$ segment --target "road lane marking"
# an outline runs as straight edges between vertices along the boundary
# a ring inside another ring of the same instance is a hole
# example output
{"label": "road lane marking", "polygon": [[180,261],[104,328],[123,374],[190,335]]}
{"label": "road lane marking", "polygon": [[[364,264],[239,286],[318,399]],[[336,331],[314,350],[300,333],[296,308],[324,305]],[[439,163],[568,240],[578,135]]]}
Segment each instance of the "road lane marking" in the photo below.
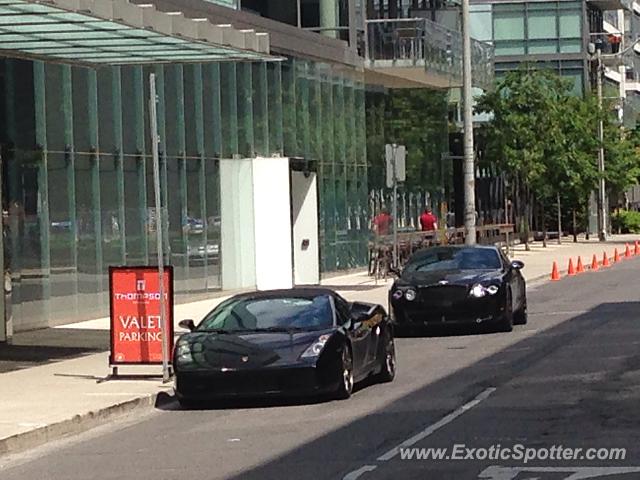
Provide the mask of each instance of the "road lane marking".
{"label": "road lane marking", "polygon": [[377,467],[378,466],[370,465],[365,465],[359,469],[349,473],[343,477],[343,480],[355,480],[357,479],[364,474],[372,471],[376,469]]}
{"label": "road lane marking", "polygon": [[489,397],[497,388],[489,387],[482,392],[474,399],[460,407],[437,422],[428,427],[377,458],[378,461],[387,461],[399,454],[401,448],[404,448],[412,446],[418,442],[431,435],[441,428],[452,422],[457,418],[478,405]]}
{"label": "road lane marking", "polygon": [[478,478],[489,480],[514,480],[521,473],[528,473],[532,474],[539,473],[566,473],[571,474],[564,479],[566,480],[583,480],[595,478],[599,478],[604,476],[623,475],[631,473],[640,473],[640,467],[513,467],[491,466],[482,471]]}

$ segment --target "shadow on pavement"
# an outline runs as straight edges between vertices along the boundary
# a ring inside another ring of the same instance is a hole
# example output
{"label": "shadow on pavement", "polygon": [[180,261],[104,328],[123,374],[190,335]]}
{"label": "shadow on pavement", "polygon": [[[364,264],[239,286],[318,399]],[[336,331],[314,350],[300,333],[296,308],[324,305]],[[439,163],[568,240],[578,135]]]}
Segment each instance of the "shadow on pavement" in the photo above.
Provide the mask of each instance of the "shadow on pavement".
{"label": "shadow on pavement", "polygon": [[109,350],[109,331],[55,328],[44,329],[18,333],[14,335],[11,344],[0,343],[0,373],[4,373],[54,362],[72,359],[85,355]]}
{"label": "shadow on pavement", "polygon": [[[383,409],[369,414],[250,470],[239,473],[232,480],[258,480],[288,478],[307,479],[325,478],[340,479],[347,473],[366,464],[376,465],[376,458],[402,442],[415,433],[432,424],[490,387],[498,388],[497,395],[505,384],[570,345],[572,356],[565,368],[586,368],[586,362],[592,367],[601,365],[614,354],[619,355],[621,350],[617,345],[629,345],[638,334],[637,323],[628,321],[640,312],[640,302],[603,304],[515,344],[447,377],[425,386],[391,403]],[[593,429],[601,429],[604,435],[610,433],[606,428],[629,428],[632,436],[638,426],[632,421],[623,427],[614,419],[631,417],[640,399],[640,385],[624,387],[633,389],[634,395],[619,396],[617,392],[623,382],[621,378],[628,369],[640,369],[640,354],[625,363],[624,370],[609,371],[606,378],[591,380],[598,383],[587,389],[583,388],[585,380],[577,379],[560,371],[550,372],[551,388],[583,391],[585,396],[580,402],[594,406],[594,410],[584,413],[571,404],[555,405],[548,412],[558,418],[566,417],[572,421],[595,422],[583,427]],[[457,464],[429,462],[430,478],[477,478],[463,473],[458,476],[451,470],[470,468],[461,461]],[[510,416],[532,415],[532,407],[512,405],[506,408]],[[505,407],[498,410],[494,408],[487,414],[493,419],[503,418]],[[364,390],[348,401],[358,401],[358,395],[367,395],[368,391]],[[420,475],[412,478],[425,478],[424,463]],[[593,348],[596,344],[609,346],[609,348]],[[581,440],[577,437],[561,440]],[[634,445],[628,445],[630,454]],[[469,438],[456,438],[463,442]]]}

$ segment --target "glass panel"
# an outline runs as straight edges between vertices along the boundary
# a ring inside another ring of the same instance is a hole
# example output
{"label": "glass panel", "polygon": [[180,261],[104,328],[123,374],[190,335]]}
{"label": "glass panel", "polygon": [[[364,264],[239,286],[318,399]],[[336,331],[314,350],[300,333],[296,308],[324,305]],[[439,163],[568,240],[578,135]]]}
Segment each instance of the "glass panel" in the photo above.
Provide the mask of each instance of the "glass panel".
{"label": "glass panel", "polygon": [[477,40],[484,41],[489,41],[493,40],[492,15],[491,6],[479,5],[471,5],[471,9],[470,16],[471,16],[470,29],[471,37]]}
{"label": "glass panel", "polygon": [[207,228],[206,258],[205,260],[207,267],[207,281],[206,286],[207,290],[218,289],[221,287],[221,227],[220,204],[220,182],[219,161],[214,159],[209,158],[205,160],[205,173],[204,178],[206,182],[206,206]]}
{"label": "glass panel", "polygon": [[508,42],[503,41],[499,42],[495,42],[495,56],[518,55],[522,55],[525,53],[524,42]]}
{"label": "glass panel", "polygon": [[560,12],[559,19],[560,37],[563,38],[573,37],[577,38],[581,37],[581,15],[579,10],[575,12],[571,11],[569,12]]}
{"label": "glass panel", "polygon": [[534,11],[528,13],[528,39],[551,39],[557,37],[557,28],[556,13],[553,11]]}
{"label": "glass panel", "polygon": [[522,14],[516,13],[494,13],[494,18],[493,22],[494,28],[494,40],[515,40],[524,38],[524,18]]}
{"label": "glass panel", "polygon": [[578,39],[576,40],[560,40],[560,53],[580,53],[582,50],[582,41]]}
{"label": "glass panel", "polygon": [[49,308],[53,321],[74,319],[78,317],[77,303],[77,255],[76,246],[75,183],[74,160],[71,145],[73,141],[72,134],[71,71],[69,66],[46,65],[47,113],[47,132],[49,152],[47,156],[49,203],[49,217],[50,225],[49,242],[51,265],[51,298]]}
{"label": "glass panel", "polygon": [[548,54],[557,53],[558,48],[558,44],[557,40],[542,40],[538,41],[530,41],[528,44],[528,54]]}

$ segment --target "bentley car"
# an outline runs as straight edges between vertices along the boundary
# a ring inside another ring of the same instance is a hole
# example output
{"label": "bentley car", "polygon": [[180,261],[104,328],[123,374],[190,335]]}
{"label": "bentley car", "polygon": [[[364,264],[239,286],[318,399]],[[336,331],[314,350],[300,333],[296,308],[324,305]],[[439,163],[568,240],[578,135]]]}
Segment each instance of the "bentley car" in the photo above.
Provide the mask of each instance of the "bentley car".
{"label": "bentley car", "polygon": [[241,294],[226,300],[213,310],[196,326],[192,320],[184,320],[178,325],[191,331],[180,337],[176,343],[173,359],[176,397],[185,408],[207,399],[253,397],[275,394],[295,396],[329,394],[335,398],[347,399],[351,394],[355,383],[373,374],[382,382],[393,381],[395,374],[395,352],[392,325],[384,308],[380,305],[347,301],[331,290],[318,288],[297,288],[288,290],[266,291]]}
{"label": "bentley car", "polygon": [[527,320],[527,302],[525,281],[521,273],[524,264],[519,261],[510,261],[500,248],[492,246],[442,246],[421,250],[411,256],[401,272],[396,272],[398,276],[389,293],[389,299],[393,320],[398,330],[422,326],[465,324],[488,324],[501,331],[511,331],[514,324],[525,324]]}

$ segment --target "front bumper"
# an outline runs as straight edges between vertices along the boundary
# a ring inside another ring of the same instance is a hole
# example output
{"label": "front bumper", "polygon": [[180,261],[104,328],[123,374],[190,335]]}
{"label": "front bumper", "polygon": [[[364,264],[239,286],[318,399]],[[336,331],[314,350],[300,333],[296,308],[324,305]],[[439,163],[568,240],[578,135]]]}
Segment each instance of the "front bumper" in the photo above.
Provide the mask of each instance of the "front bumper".
{"label": "front bumper", "polygon": [[392,318],[396,326],[420,326],[443,325],[463,325],[499,322],[504,316],[504,300],[502,295],[478,298],[471,298],[450,302],[443,300],[435,302],[422,302],[418,301],[410,302],[403,300],[392,302]]}
{"label": "front bumper", "polygon": [[243,398],[279,395],[302,396],[315,395],[334,391],[338,388],[339,382],[337,375],[320,369],[313,365],[303,364],[291,366],[266,368],[254,370],[204,371],[176,371],[175,391],[178,398],[200,400],[224,398]]}

